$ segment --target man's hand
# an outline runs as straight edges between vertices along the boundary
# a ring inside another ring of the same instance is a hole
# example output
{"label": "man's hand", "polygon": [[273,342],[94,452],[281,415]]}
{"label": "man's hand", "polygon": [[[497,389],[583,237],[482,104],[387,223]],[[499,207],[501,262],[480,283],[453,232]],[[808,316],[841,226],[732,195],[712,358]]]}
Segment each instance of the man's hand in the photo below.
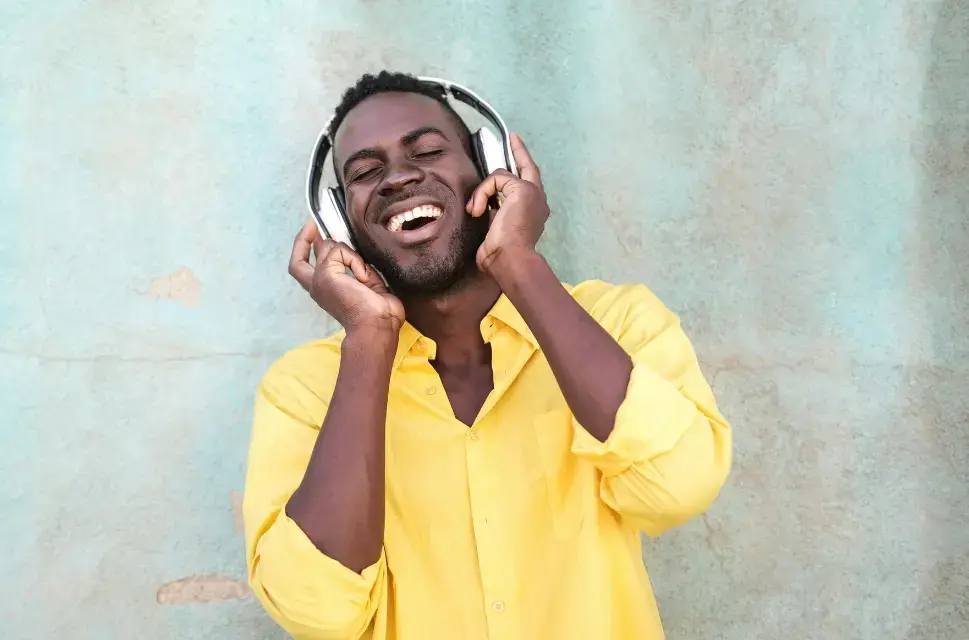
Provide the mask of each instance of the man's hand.
{"label": "man's hand", "polygon": [[[314,222],[310,219],[296,236],[289,265],[289,273],[311,296],[314,301],[344,327],[348,335],[375,331],[379,333],[385,332],[395,337],[404,321],[405,315],[401,301],[389,292],[383,280],[371,266],[365,263],[362,257],[345,244],[322,238]],[[311,248],[315,258],[315,266],[309,263]],[[348,267],[352,275],[347,274]]]}
{"label": "man's hand", "polygon": [[475,190],[466,208],[470,215],[478,217],[487,213],[489,199],[499,194],[503,200],[499,209],[493,213],[489,230],[476,255],[476,261],[480,270],[491,275],[498,261],[513,260],[524,255],[533,254],[550,213],[539,170],[519,136],[513,132],[511,136],[511,145],[515,160],[520,170],[521,178],[506,170],[497,170],[487,177]]}

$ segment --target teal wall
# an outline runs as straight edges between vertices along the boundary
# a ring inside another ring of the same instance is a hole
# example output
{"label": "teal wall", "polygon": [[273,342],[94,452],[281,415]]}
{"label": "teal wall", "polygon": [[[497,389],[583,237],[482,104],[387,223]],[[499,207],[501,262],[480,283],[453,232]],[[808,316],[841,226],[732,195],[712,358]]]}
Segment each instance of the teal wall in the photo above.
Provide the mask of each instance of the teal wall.
{"label": "teal wall", "polygon": [[643,546],[670,638],[969,638],[969,196],[969,0],[788,0],[544,2],[237,2],[0,1],[0,543],[4,552],[0,606],[3,638],[259,639],[281,637],[241,585],[245,565],[235,506],[242,487],[253,390],[262,372],[280,352],[334,328],[285,274],[292,237],[306,217],[302,197],[304,168],[312,139],[344,87],[362,71],[388,67],[452,77],[479,89],[523,135],[544,168],[554,216],[543,247],[562,278],[646,282],[681,315],[736,434],[736,467],[722,498],[708,515]]}

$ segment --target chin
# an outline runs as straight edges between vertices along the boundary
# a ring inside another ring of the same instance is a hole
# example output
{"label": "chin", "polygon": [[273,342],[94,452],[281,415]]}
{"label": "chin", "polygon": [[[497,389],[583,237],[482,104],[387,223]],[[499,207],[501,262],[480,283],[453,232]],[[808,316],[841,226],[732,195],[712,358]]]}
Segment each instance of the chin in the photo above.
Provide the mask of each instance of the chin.
{"label": "chin", "polygon": [[393,251],[374,247],[373,256],[370,251],[361,251],[361,255],[383,275],[392,291],[399,295],[429,296],[446,293],[459,287],[477,272],[475,258],[477,250],[483,240],[488,228],[487,220],[469,218],[468,223],[453,231],[449,236],[436,238],[433,242],[429,242],[404,251]]}

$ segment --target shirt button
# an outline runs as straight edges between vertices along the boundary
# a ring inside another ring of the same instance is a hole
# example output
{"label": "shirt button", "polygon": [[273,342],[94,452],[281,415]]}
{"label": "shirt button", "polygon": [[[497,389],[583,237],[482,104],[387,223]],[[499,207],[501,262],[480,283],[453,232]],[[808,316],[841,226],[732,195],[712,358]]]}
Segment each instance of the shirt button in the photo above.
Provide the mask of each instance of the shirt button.
{"label": "shirt button", "polygon": [[478,432],[471,430],[469,436],[472,441],[477,441],[479,438]]}
{"label": "shirt button", "polygon": [[492,610],[497,613],[500,613],[504,611],[505,606],[503,602],[501,601],[497,601],[492,604]]}
{"label": "shirt button", "polygon": [[426,390],[426,394],[429,395],[433,395],[437,392],[435,387],[428,387]]}

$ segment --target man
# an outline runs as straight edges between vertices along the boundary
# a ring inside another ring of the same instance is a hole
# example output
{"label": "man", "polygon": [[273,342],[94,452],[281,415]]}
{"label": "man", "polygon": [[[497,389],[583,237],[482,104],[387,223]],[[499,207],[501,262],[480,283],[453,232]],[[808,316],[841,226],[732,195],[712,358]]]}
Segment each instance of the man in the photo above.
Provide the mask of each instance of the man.
{"label": "man", "polygon": [[[549,212],[538,168],[518,136],[511,141],[521,178],[500,170],[482,180],[470,155],[468,128],[436,92],[407,75],[386,73],[364,77],[344,95],[332,125],[334,161],[358,252],[319,237],[311,221],[295,239],[289,272],[344,331],[285,354],[266,374],[257,395],[244,507],[250,581],[256,596],[276,621],[300,639],[656,639],[664,636],[641,556],[639,530],[654,536],[704,511],[716,497],[730,469],[731,435],[677,319],[643,286],[614,286],[593,280],[573,287],[562,285],[536,248]],[[488,205],[499,192],[503,200],[496,213]]]}

